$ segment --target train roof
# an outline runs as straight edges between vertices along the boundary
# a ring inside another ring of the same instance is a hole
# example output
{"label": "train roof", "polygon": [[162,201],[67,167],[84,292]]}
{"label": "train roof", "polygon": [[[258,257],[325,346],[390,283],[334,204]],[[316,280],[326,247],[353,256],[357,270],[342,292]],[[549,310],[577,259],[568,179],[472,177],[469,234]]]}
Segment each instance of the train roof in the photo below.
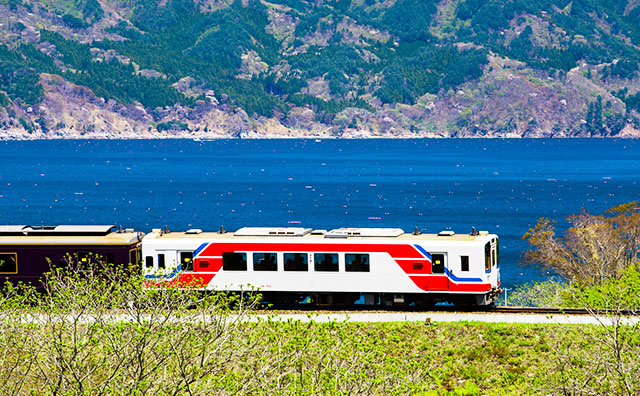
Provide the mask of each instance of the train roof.
{"label": "train roof", "polygon": [[437,240],[468,241],[485,240],[489,237],[496,237],[485,231],[474,232],[467,234],[457,234],[451,231],[443,231],[437,234],[413,232],[409,233],[399,228],[341,228],[330,230],[317,230],[299,227],[246,227],[233,232],[229,232],[222,229],[216,232],[204,232],[199,229],[193,229],[182,232],[172,232],[167,230],[155,229],[145,237],[150,239],[154,238],[173,239],[232,239],[241,237],[250,238],[262,238],[273,239],[285,238],[295,240],[299,239],[306,240],[312,239],[316,240],[323,239],[346,239],[369,240],[383,239],[406,240]]}
{"label": "train roof", "polygon": [[0,225],[0,246],[17,245],[125,245],[135,243],[141,239],[140,233],[136,232],[132,229],[118,230],[114,230],[115,225],[68,225],[46,226],[10,225]]}

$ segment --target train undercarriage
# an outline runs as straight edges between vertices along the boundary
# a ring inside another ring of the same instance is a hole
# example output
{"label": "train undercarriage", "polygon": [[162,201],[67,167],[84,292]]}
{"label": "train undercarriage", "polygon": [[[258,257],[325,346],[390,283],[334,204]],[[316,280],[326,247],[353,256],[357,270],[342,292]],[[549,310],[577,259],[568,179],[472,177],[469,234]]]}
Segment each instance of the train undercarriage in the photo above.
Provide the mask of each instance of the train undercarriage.
{"label": "train undercarriage", "polygon": [[341,307],[348,308],[359,307],[402,307],[427,308],[439,303],[446,303],[462,307],[485,306],[493,305],[495,293],[472,295],[466,294],[432,293],[407,293],[403,294],[389,293],[360,293],[354,292],[348,293],[326,292],[262,292],[261,304],[276,307],[294,307],[298,306],[302,308]]}

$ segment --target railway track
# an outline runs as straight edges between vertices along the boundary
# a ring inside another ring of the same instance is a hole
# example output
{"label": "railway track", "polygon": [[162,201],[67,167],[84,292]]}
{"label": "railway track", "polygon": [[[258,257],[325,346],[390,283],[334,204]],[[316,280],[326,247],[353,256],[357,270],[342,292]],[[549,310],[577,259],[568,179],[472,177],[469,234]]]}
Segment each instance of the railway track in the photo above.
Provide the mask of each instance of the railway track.
{"label": "railway track", "polygon": [[278,314],[299,313],[312,313],[317,314],[334,313],[372,313],[395,312],[409,312],[413,313],[424,312],[459,313],[514,314],[555,315],[568,315],[572,316],[585,315],[615,315],[629,316],[640,315],[640,311],[630,311],[602,310],[592,311],[582,308],[531,307],[507,307],[503,306],[491,307],[459,307],[443,305],[444,306],[420,307],[384,306],[358,306],[346,308],[344,307],[326,307],[312,306],[306,307],[298,305],[298,306],[279,307],[266,311]]}
{"label": "railway track", "polygon": [[640,311],[603,309],[597,310],[590,310],[582,308],[556,308],[548,307],[544,308],[538,307],[494,307],[487,310],[488,312],[497,313],[513,313],[536,314],[552,314],[575,315],[618,315],[627,316],[640,315]]}

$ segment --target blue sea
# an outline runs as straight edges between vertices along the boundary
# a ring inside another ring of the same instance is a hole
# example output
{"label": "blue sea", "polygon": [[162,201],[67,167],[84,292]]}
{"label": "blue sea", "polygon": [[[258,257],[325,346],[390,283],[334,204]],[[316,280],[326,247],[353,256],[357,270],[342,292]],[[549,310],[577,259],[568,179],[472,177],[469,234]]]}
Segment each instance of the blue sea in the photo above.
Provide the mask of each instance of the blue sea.
{"label": "blue sea", "polygon": [[230,231],[245,226],[299,226],[328,229],[340,227],[399,227],[409,231],[436,232],[447,229],[466,234],[474,227],[500,235],[502,280],[505,287],[542,279],[546,274],[539,269],[519,264],[528,244],[520,237],[542,217],[557,220],[561,229],[566,227],[565,217],[581,210],[598,213],[618,204],[640,199],[640,142],[635,140],[576,139],[554,140],[421,140],[225,140],[200,142],[189,140],[21,141],[0,143],[0,224],[50,225],[65,224],[116,224],[146,232],[153,228],[217,230],[221,225]]}

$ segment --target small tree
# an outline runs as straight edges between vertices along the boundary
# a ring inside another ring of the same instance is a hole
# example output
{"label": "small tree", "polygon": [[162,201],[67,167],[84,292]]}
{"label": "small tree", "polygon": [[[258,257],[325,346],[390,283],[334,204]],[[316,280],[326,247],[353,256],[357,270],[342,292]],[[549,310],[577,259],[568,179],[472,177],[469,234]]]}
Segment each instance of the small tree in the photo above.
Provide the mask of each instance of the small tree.
{"label": "small tree", "polygon": [[610,278],[618,279],[630,265],[639,263],[640,243],[640,207],[636,201],[610,208],[604,215],[592,215],[583,210],[580,214],[571,216],[567,219],[571,226],[565,233],[564,237],[556,236],[553,222],[545,218],[539,220],[536,226],[523,236],[533,248],[525,253],[526,262],[537,264],[551,269],[568,280],[587,286],[597,285]]}

